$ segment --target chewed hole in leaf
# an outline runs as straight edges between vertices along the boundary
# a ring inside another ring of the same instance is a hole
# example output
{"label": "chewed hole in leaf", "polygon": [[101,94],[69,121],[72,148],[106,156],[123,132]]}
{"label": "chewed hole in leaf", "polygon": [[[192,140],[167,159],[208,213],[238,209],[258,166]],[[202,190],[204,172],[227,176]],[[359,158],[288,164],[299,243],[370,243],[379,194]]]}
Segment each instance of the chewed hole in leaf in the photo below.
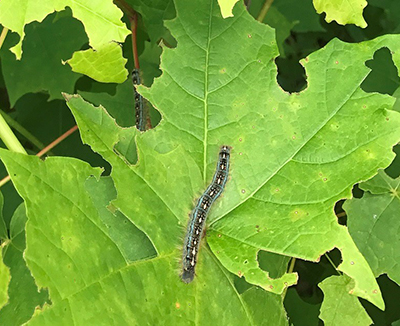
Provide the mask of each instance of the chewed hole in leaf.
{"label": "chewed hole in leaf", "polygon": [[398,71],[392,59],[391,51],[385,47],[378,50],[374,53],[373,59],[365,62],[366,66],[371,69],[371,71],[361,85],[362,89],[367,92],[379,92],[379,93],[392,95],[396,89],[400,86],[400,79],[398,75]]}
{"label": "chewed hole in leaf", "polygon": [[236,275],[234,275],[234,285],[238,293],[241,294],[245,292],[247,290],[253,286],[253,285],[247,282],[244,277],[240,277]]}
{"label": "chewed hole in leaf", "polygon": [[258,253],[258,257],[259,267],[263,270],[269,273],[269,277],[274,278],[278,278],[282,276],[286,272],[288,263],[289,263],[290,257],[280,255],[270,252],[260,250]]}
{"label": "chewed hole in leaf", "polygon": [[300,297],[310,302],[319,303],[323,301],[323,294],[318,285],[322,280],[331,276],[341,274],[336,269],[337,266],[341,264],[342,260],[341,252],[336,248],[331,251],[326,253],[320,257],[320,261],[318,263],[305,261],[303,260],[297,259],[294,267],[294,272],[298,272],[299,276],[298,283],[295,287]]}
{"label": "chewed hole in leaf", "polygon": [[278,84],[286,91],[290,93],[299,92],[303,90],[307,87],[307,83],[305,70],[303,66],[297,61],[293,59],[278,57],[274,60],[278,70],[277,79]]}
{"label": "chewed hole in leaf", "polygon": [[336,203],[334,209],[336,215],[338,220],[338,223],[341,225],[347,225],[347,217],[346,213],[343,209],[342,207],[345,200],[341,200],[337,202]]}
{"label": "chewed hole in leaf", "polygon": [[395,178],[399,177],[400,173],[400,172],[398,169],[400,162],[400,145],[396,145],[393,150],[396,154],[396,156],[394,160],[389,167],[385,169],[385,172],[391,177],[395,179]]}
{"label": "chewed hole in leaf", "polygon": [[364,192],[364,191],[360,189],[358,184],[354,185],[354,186],[352,190],[352,193],[354,198],[361,198],[363,196]]}

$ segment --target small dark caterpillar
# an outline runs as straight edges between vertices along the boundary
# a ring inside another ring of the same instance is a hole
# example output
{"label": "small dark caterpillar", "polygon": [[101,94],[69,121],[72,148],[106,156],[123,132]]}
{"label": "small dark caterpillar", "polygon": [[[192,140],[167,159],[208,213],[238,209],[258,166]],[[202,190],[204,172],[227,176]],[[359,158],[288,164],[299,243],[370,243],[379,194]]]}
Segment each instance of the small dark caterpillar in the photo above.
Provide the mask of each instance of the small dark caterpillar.
{"label": "small dark caterpillar", "polygon": [[183,271],[181,275],[182,282],[188,283],[192,282],[194,278],[198,252],[201,238],[208,213],[213,203],[219,196],[222,192],[226,183],[229,171],[230,147],[223,145],[219,153],[219,159],[216,170],[212,182],[200,198],[191,214],[186,233],[183,251]]}
{"label": "small dark caterpillar", "polygon": [[141,131],[145,131],[146,129],[146,125],[144,109],[143,97],[138,93],[136,89],[136,85],[140,85],[141,83],[139,71],[139,69],[134,69],[132,72],[132,80],[134,85],[135,103],[135,114],[136,122],[135,120],[136,128]]}

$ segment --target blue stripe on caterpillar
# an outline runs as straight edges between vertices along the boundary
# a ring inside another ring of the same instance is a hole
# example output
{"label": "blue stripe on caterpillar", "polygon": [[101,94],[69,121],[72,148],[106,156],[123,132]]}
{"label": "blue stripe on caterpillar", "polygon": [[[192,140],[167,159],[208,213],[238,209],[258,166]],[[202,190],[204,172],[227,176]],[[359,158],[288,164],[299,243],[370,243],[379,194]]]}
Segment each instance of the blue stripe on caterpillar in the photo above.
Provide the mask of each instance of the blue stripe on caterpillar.
{"label": "blue stripe on caterpillar", "polygon": [[181,276],[182,282],[189,283],[193,281],[195,274],[195,270],[200,243],[207,216],[210,209],[215,200],[217,199],[224,189],[228,177],[229,169],[230,147],[225,145],[221,147],[219,154],[219,159],[216,170],[211,183],[203,194],[198,200],[196,205],[191,214],[185,238],[183,252],[183,270]]}

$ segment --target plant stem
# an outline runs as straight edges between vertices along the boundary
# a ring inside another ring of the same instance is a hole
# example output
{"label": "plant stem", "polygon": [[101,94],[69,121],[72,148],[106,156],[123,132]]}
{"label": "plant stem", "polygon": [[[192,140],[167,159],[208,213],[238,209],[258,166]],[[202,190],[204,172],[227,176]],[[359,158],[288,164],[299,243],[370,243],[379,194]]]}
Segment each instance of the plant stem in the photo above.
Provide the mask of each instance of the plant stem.
{"label": "plant stem", "polygon": [[140,69],[139,59],[138,55],[137,46],[137,38],[136,34],[137,28],[137,15],[135,11],[133,18],[134,19],[130,19],[131,28],[132,36],[132,47],[134,60],[134,64],[136,69]]}
{"label": "plant stem", "polygon": [[134,16],[136,12],[134,10],[130,5],[123,0],[114,0],[114,3],[122,10],[126,13],[129,19],[133,19]]}
{"label": "plant stem", "polygon": [[293,272],[296,260],[296,258],[292,257],[290,265],[288,271],[288,273],[292,273]]}
{"label": "plant stem", "polygon": [[9,30],[8,28],[4,27],[3,28],[3,29],[0,35],[0,50],[3,44],[7,34]]}
{"label": "plant stem", "polygon": [[38,153],[37,152],[36,156],[40,157],[47,153],[48,152],[62,141],[78,129],[78,127],[79,126],[75,125],[67,131],[62,135],[56,139],[44,148]]}
{"label": "plant stem", "polygon": [[9,181],[10,181],[10,177],[8,174],[7,176],[3,178],[0,182],[0,187],[2,187],[4,185]]}
{"label": "plant stem", "polygon": [[338,218],[347,216],[346,212],[343,212],[339,213],[336,215]]}
{"label": "plant stem", "polygon": [[40,150],[40,149],[44,148],[45,145],[41,142],[32,134],[16,121],[12,118],[6,113],[0,109],[0,113],[3,117],[9,126],[15,130],[23,136],[28,140],[35,146]]}
{"label": "plant stem", "polygon": [[127,3],[123,0],[114,0],[114,2],[127,16],[130,22],[131,33],[132,39],[132,45],[134,60],[134,64],[136,69],[140,69],[139,64],[137,49],[137,40],[136,36],[137,24],[137,14],[135,10]]}
{"label": "plant stem", "polygon": [[4,119],[4,118],[1,114],[0,117],[0,137],[6,146],[10,151],[27,154],[25,150],[16,137]]}
{"label": "plant stem", "polygon": [[264,19],[266,15],[274,0],[266,0],[257,18],[257,21],[262,22]]}
{"label": "plant stem", "polygon": [[[35,155],[39,157],[40,157],[47,153],[48,152],[66,138],[78,129],[77,125],[76,125],[70,129],[62,135],[52,142],[47,146]],[[1,187],[9,181],[10,181],[10,176],[7,176],[1,180],[0,183],[0,187]]]}

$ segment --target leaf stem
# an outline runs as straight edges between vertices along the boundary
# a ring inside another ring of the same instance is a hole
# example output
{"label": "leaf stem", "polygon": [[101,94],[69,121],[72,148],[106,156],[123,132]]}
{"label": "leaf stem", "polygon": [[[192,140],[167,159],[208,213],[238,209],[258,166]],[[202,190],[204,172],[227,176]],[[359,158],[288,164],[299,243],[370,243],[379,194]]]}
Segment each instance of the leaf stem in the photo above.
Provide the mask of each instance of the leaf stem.
{"label": "leaf stem", "polygon": [[0,113],[3,117],[9,126],[15,130],[23,136],[39,149],[39,150],[43,148],[45,145],[41,142],[31,133],[6,113],[0,109]]}
{"label": "leaf stem", "polygon": [[9,30],[8,28],[4,27],[3,28],[3,29],[0,35],[0,50],[2,46]]}
{"label": "leaf stem", "polygon": [[[35,155],[39,157],[40,157],[47,153],[48,152],[66,138],[78,129],[78,127],[79,126],[75,125],[62,135],[56,139],[47,146]],[[1,180],[0,183],[0,187],[1,187],[9,181],[10,181],[10,176],[7,176]],[[1,114],[0,116],[1,118]]]}
{"label": "leaf stem", "polygon": [[346,217],[347,215],[345,211],[342,212],[335,215],[339,218],[343,217]]}
{"label": "leaf stem", "polygon": [[[296,258],[294,257],[292,257],[291,260],[288,270],[288,273],[292,273],[293,272],[296,261]],[[288,288],[286,287],[283,292],[282,295],[282,296],[283,301],[286,295],[287,291]]]}
{"label": "leaf stem", "polygon": [[27,154],[24,148],[20,143],[16,136],[14,134],[2,115],[0,113],[0,138],[4,143],[9,150],[15,152]]}
{"label": "leaf stem", "polygon": [[274,0],[266,0],[262,8],[261,9],[259,14],[256,21],[263,22],[264,19],[266,15]]}
{"label": "leaf stem", "polygon": [[337,268],[331,259],[328,254],[324,253],[326,254],[324,254],[327,259],[335,270],[340,276],[342,275],[337,269]]}
{"label": "leaf stem", "polygon": [[296,260],[296,258],[292,257],[290,265],[288,271],[288,273],[292,273],[293,272]]}

